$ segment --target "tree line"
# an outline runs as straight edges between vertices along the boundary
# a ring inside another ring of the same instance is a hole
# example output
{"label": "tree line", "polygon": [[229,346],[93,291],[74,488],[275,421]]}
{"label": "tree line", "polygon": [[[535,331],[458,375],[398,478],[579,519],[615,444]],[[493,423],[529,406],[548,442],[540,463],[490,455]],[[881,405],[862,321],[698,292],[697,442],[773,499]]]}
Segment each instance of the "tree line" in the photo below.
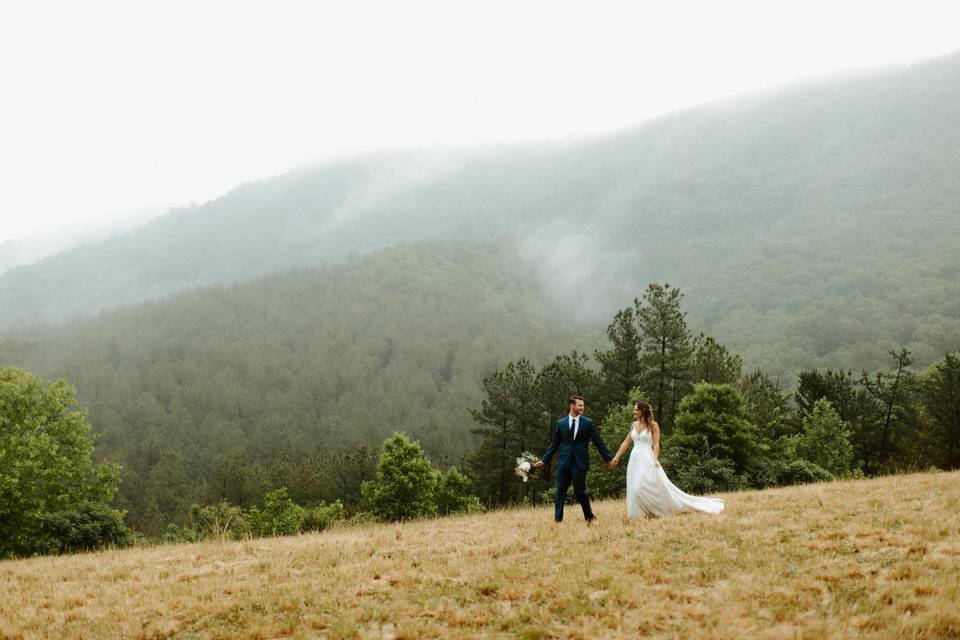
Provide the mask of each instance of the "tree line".
{"label": "tree line", "polygon": [[[478,446],[463,456],[461,468],[437,469],[418,442],[399,432],[387,438],[380,449],[365,445],[295,459],[282,454],[266,465],[239,453],[221,456],[213,469],[209,486],[215,499],[191,504],[187,518],[167,521],[150,535],[155,539],[190,540],[212,536],[228,537],[274,535],[322,529],[340,518],[394,520],[465,512],[549,500],[552,484],[549,473],[536,474],[525,484],[514,474],[517,456],[526,451],[540,453],[549,439],[552,422],[565,413],[569,394],[584,395],[607,443],[615,446],[630,427],[633,400],[644,399],[653,405],[664,434],[662,464],[679,487],[695,493],[773,486],[930,468],[954,469],[960,466],[960,354],[950,353],[923,372],[914,371],[908,350],[890,351],[890,366],[882,371],[803,370],[792,396],[761,370],[742,373],[742,360],[714,338],[689,330],[680,290],[667,284],[651,284],[643,295],[615,314],[607,329],[607,348],[559,355],[539,367],[527,357],[508,362],[483,380],[483,396],[471,412]],[[0,370],[0,556],[69,551],[142,539],[142,529],[128,530],[122,506],[115,501],[121,475],[117,463],[93,462],[93,432],[71,386],[62,381],[47,383],[13,366]],[[623,494],[625,466],[609,473],[595,463],[588,485],[598,498]]]}
{"label": "tree line", "polygon": [[[694,334],[687,325],[680,291],[666,284],[651,284],[644,295],[617,313],[607,328],[609,349],[595,351],[593,360],[579,352],[558,356],[539,370],[528,358],[510,362],[484,381],[486,397],[474,414],[481,442],[466,464],[486,505],[502,505],[549,499],[552,482],[548,473],[524,486],[510,479],[516,452],[545,448],[554,420],[565,413],[567,396],[575,393],[589,399],[588,413],[596,420],[606,441],[614,446],[624,438],[632,420],[632,404],[638,400],[650,401],[662,429],[662,466],[681,489],[695,493],[752,488],[934,468],[953,469],[960,467],[960,356],[947,352],[943,359],[922,372],[914,371],[908,350],[889,351],[889,366],[880,372],[803,369],[792,396],[760,369],[743,374],[741,357],[710,336]],[[589,487],[600,497],[623,495],[626,467],[608,473],[597,459],[590,472]]]}

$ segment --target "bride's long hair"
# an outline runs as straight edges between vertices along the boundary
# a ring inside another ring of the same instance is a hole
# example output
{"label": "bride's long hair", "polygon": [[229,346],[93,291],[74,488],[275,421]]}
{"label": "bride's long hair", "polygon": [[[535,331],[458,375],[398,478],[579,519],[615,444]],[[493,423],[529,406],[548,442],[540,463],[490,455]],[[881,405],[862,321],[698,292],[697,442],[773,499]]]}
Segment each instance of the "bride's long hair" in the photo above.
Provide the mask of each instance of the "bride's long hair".
{"label": "bride's long hair", "polygon": [[653,409],[651,405],[647,402],[638,400],[634,403],[636,408],[640,411],[640,418],[644,423],[648,425],[655,421]]}

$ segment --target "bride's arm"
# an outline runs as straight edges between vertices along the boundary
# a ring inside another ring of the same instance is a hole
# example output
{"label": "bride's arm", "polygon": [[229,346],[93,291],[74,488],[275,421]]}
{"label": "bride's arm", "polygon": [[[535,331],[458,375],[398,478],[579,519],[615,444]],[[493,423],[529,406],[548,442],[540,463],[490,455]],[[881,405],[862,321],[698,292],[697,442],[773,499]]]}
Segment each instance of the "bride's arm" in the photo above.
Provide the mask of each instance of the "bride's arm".
{"label": "bride's arm", "polygon": [[653,449],[655,462],[658,467],[659,465],[660,443],[660,431],[659,426],[654,420],[650,426],[653,443]]}
{"label": "bride's arm", "polygon": [[631,437],[629,431],[627,435],[614,456],[613,459],[614,462],[619,463],[619,459],[629,446],[631,442]]}

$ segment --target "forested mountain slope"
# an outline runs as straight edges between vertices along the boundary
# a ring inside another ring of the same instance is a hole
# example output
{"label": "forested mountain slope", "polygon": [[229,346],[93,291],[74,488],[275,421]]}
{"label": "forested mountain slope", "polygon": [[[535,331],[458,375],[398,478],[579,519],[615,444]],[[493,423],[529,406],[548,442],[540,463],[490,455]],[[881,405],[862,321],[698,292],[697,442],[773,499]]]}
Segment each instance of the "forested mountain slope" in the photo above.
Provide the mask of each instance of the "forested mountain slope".
{"label": "forested mountain slope", "polygon": [[444,154],[423,153],[354,158],[248,184],[215,201],[182,209],[122,237],[73,251],[0,276],[0,327],[43,323],[205,284],[234,282],[293,267],[341,260],[349,255],[424,237],[463,238],[508,232],[521,243],[523,254],[558,300],[579,288],[583,318],[601,323],[651,281],[668,281],[685,291],[692,322],[743,354],[747,364],[789,376],[803,366],[878,367],[891,347],[907,346],[921,367],[956,347],[960,329],[960,100],[960,56],[953,55],[907,68],[817,82],[680,112],[615,134],[567,143],[502,147]]}
{"label": "forested mountain slope", "polygon": [[[226,288],[212,287],[42,330],[0,335],[0,361],[73,383],[100,436],[97,456],[121,462],[124,472],[119,503],[137,528],[157,535],[169,521],[183,519],[191,502],[206,504],[227,498],[236,503],[260,497],[257,473],[283,473],[283,465],[316,458],[315,469],[332,473],[331,455],[367,446],[375,451],[386,437],[400,430],[421,441],[436,464],[456,464],[475,446],[469,409],[478,407],[483,396],[482,380],[505,362],[524,355],[542,361],[569,350],[583,340],[564,324],[562,314],[546,309],[535,278],[516,274],[516,252],[511,243],[442,243],[425,241],[348,260],[344,264],[293,271]],[[327,478],[317,492],[330,500],[342,496],[341,478]]]}

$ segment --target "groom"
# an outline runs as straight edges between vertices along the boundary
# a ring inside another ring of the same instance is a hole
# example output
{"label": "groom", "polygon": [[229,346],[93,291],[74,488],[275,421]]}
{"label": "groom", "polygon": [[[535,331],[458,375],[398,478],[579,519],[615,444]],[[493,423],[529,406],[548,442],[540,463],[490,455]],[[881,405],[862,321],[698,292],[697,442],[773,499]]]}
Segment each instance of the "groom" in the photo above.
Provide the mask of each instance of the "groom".
{"label": "groom", "polygon": [[590,506],[589,498],[586,492],[586,475],[589,468],[588,444],[591,439],[604,460],[609,463],[613,457],[592,421],[583,415],[585,402],[581,396],[574,395],[569,398],[569,415],[556,422],[550,444],[541,460],[533,464],[536,469],[549,463],[555,453],[559,452],[557,463],[555,509],[555,522],[562,522],[565,499],[568,489],[572,481],[575,495],[582,508],[585,519],[589,525],[595,518]]}

